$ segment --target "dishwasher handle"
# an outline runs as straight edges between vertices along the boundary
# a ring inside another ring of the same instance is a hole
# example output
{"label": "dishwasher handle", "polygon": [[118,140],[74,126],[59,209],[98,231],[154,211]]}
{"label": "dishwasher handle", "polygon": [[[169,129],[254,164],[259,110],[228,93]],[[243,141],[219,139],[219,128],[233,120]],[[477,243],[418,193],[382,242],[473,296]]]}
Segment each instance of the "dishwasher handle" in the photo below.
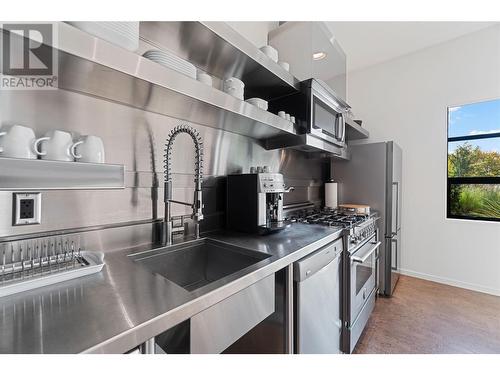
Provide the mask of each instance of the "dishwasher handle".
{"label": "dishwasher handle", "polygon": [[364,263],[373,253],[379,246],[380,248],[381,242],[379,241],[376,243],[370,243],[374,245],[374,246],[368,250],[365,254],[361,256],[357,256],[357,255],[351,257],[352,261],[358,263]]}
{"label": "dishwasher handle", "polygon": [[301,282],[309,278],[328,265],[338,257],[339,257],[343,249],[342,242],[342,238],[329,244],[309,255],[294,263],[294,281]]}

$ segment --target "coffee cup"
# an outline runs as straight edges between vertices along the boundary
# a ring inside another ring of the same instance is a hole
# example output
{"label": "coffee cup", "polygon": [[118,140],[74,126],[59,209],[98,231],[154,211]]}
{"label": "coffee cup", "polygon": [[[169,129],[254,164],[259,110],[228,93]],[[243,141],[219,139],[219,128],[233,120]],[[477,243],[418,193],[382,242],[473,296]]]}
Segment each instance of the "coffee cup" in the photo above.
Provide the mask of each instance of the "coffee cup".
{"label": "coffee cup", "polygon": [[212,77],[204,72],[198,71],[197,74],[197,80],[207,85],[212,86],[213,82],[212,81]]}
{"label": "coffee cup", "polygon": [[244,94],[244,83],[240,80],[234,77],[232,77],[225,80],[224,79],[223,87],[223,91],[233,96],[242,100],[243,100]]}
{"label": "coffee cup", "polygon": [[0,156],[13,158],[36,159],[38,154],[37,147],[38,143],[42,141],[44,138],[36,139],[35,132],[31,128],[20,125],[13,125],[8,129],[4,128],[0,129]]}
{"label": "coffee cup", "polygon": [[275,62],[278,62],[278,52],[276,49],[269,45],[266,45],[260,48],[260,50],[267,56]]}
{"label": "coffee cup", "polygon": [[82,137],[81,137],[79,141],[75,143],[73,149],[74,149],[75,159],[77,161],[89,163],[105,163],[105,154],[104,147],[102,139],[96,136],[92,135],[87,135]]}
{"label": "coffee cup", "polygon": [[68,161],[75,161],[75,153],[74,149],[76,145],[73,141],[72,135],[67,132],[59,130],[53,130],[46,133],[44,137],[37,140],[41,147],[41,151],[36,152],[45,160]]}
{"label": "coffee cup", "polygon": [[278,63],[284,70],[289,71],[290,67],[289,63],[282,61],[278,61]]}

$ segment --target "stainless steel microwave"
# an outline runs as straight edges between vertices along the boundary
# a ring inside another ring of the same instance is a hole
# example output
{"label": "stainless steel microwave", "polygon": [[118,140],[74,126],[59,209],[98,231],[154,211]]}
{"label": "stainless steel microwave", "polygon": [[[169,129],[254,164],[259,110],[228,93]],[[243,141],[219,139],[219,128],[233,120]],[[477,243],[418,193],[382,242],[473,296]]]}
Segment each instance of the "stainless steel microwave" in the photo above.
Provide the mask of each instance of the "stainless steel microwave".
{"label": "stainless steel microwave", "polygon": [[297,130],[298,134],[308,134],[342,148],[345,146],[345,137],[346,133],[345,124],[345,116],[350,106],[344,101],[324,82],[316,79],[309,79],[300,83],[300,88],[298,92],[269,101],[269,110],[276,113],[283,110],[296,118]]}

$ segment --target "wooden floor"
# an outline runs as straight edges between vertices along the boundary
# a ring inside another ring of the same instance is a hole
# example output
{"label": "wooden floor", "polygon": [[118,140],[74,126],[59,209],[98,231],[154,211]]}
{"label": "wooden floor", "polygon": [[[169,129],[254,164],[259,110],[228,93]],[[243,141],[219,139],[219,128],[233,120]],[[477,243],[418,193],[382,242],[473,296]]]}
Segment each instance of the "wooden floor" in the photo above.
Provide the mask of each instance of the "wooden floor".
{"label": "wooden floor", "polygon": [[366,328],[356,348],[354,353],[377,353],[381,354],[400,353],[500,353],[500,298],[490,295],[405,276],[401,276],[392,298],[379,298]]}

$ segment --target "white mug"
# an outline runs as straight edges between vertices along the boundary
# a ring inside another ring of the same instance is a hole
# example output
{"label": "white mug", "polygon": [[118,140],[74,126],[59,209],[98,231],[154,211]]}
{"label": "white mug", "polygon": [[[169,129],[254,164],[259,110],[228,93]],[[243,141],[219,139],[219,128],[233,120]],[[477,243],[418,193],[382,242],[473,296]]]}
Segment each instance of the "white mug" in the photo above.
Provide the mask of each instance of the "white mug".
{"label": "white mug", "polygon": [[227,92],[227,90],[231,89],[243,92],[245,84],[240,80],[234,77],[232,77],[225,80],[224,79],[223,87],[223,91]]}
{"label": "white mug", "polygon": [[59,130],[54,130],[49,132],[43,137],[36,141],[41,144],[41,151],[36,150],[43,160],[75,161],[75,153],[74,149],[76,145],[73,141],[71,133]]}
{"label": "white mug", "polygon": [[290,67],[289,63],[282,61],[278,61],[278,63],[284,70],[289,71]]}
{"label": "white mug", "polygon": [[34,132],[31,128],[19,125],[13,125],[7,130],[2,129],[0,132],[0,156],[16,158],[32,159],[36,159],[39,154],[37,150],[37,144],[43,140],[43,138],[37,139]]}
{"label": "white mug", "polygon": [[96,136],[91,135],[87,135],[82,137],[79,141],[74,144],[74,149],[75,157],[76,161],[91,163],[105,163],[105,154],[104,147],[102,139]]}
{"label": "white mug", "polygon": [[286,115],[285,111],[279,111],[278,114],[278,116],[283,118],[286,119]]}
{"label": "white mug", "polygon": [[207,85],[212,86],[212,77],[209,75],[203,72],[198,71],[197,74],[197,80]]}

